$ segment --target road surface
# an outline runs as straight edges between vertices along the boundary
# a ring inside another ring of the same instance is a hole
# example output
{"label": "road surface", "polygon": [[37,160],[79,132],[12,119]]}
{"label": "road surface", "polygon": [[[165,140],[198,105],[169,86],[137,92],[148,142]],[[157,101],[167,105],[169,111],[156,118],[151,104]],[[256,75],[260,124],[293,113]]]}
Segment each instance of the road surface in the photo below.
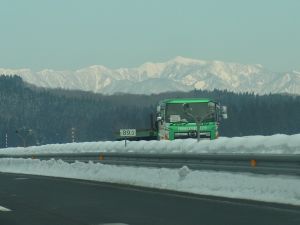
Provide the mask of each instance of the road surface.
{"label": "road surface", "polygon": [[0,173],[0,225],[90,225],[111,224],[146,225],[241,225],[300,225],[300,207],[243,200],[204,196],[151,189],[109,184],[80,180],[67,179],[15,174],[6,174]]}

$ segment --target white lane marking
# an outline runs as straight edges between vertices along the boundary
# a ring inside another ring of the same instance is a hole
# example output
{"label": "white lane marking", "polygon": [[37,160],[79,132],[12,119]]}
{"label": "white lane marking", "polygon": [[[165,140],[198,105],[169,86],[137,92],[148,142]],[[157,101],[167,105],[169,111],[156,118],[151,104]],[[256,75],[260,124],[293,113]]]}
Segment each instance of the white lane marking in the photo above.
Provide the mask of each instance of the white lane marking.
{"label": "white lane marking", "polygon": [[2,206],[0,206],[0,211],[7,212],[11,211],[11,210]]}
{"label": "white lane marking", "polygon": [[120,223],[106,223],[102,224],[98,224],[101,225],[128,225],[130,224]]}
{"label": "white lane marking", "polygon": [[17,180],[26,180],[30,178],[21,177],[18,177],[14,179]]}

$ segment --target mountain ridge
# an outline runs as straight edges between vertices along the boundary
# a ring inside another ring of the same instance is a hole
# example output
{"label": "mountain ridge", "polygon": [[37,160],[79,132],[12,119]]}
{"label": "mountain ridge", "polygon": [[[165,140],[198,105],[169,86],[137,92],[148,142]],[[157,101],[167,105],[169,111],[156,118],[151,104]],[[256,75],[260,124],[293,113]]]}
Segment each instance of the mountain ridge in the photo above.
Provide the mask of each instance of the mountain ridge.
{"label": "mountain ridge", "polygon": [[215,89],[226,90],[237,92],[253,92],[257,94],[279,93],[300,94],[300,72],[293,70],[286,72],[273,72],[265,68],[259,64],[252,65],[218,61],[208,61],[193,59],[178,56],[168,61],[155,63],[151,62],[147,62],[137,67],[129,68],[125,68],[111,69],[102,65],[95,65],[75,70],[60,70],[46,69],[35,72],[28,68],[18,69],[8,69],[0,68],[0,74],[7,75],[18,75],[27,82],[34,85],[47,88],[57,88],[90,91],[97,93],[110,94],[118,93],[147,94],[159,93],[171,91],[188,91],[196,89],[201,90],[211,90]]}

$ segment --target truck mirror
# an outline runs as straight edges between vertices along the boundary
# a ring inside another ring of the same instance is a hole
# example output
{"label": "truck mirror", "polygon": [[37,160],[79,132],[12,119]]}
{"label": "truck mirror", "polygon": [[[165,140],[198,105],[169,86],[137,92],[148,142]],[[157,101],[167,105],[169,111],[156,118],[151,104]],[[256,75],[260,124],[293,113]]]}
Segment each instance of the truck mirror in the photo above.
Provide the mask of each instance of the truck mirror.
{"label": "truck mirror", "polygon": [[221,114],[223,119],[227,119],[228,118],[227,111],[227,107],[226,106],[222,106],[221,109]]}
{"label": "truck mirror", "polygon": [[215,110],[215,103],[211,102],[209,102],[208,105],[208,109],[210,113],[213,113]]}
{"label": "truck mirror", "polygon": [[157,112],[159,113],[161,110],[161,108],[159,104],[157,107]]}
{"label": "truck mirror", "polygon": [[227,114],[227,106],[222,106],[221,110],[222,108],[222,114]]}

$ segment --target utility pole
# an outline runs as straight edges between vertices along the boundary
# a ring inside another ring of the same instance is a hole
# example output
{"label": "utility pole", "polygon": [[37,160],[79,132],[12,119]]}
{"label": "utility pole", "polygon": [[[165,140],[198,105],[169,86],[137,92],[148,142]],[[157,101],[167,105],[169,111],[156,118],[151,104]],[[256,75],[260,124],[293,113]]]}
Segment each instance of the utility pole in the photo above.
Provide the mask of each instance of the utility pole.
{"label": "utility pole", "polygon": [[75,129],[73,126],[71,129],[71,133],[72,143],[76,142],[75,141]]}
{"label": "utility pole", "polygon": [[5,138],[5,148],[8,148],[8,133],[6,131]]}
{"label": "utility pole", "polygon": [[18,137],[22,140],[23,144],[24,149],[26,146],[27,138],[33,134],[33,130],[32,129],[28,129],[24,127],[23,127],[19,129],[18,129],[15,131]]}

